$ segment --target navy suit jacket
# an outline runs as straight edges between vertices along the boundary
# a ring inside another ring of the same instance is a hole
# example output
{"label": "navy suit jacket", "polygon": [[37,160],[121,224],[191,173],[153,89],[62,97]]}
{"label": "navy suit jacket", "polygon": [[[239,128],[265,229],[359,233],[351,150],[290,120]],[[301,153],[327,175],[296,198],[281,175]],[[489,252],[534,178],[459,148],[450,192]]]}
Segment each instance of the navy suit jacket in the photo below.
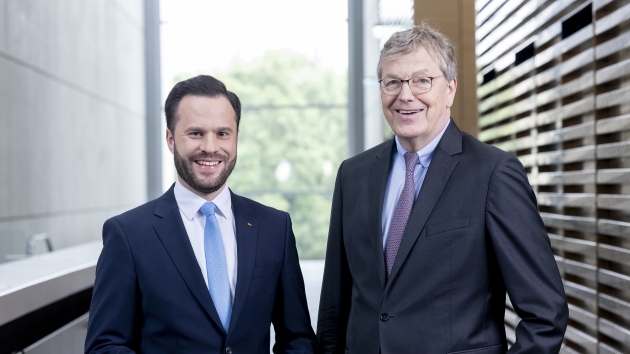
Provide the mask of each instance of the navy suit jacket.
{"label": "navy suit jacket", "polygon": [[516,341],[509,353],[558,353],[568,321],[568,310],[562,283],[545,228],[537,210],[535,197],[522,166],[515,156],[483,143],[464,133],[451,121],[436,149],[426,176],[412,210],[390,276],[386,275],[382,241],[381,215],[388,174],[395,145],[391,140],[347,160],[339,168],[334,194],[318,324],[318,337],[323,353],[392,354],[418,353],[427,354],[464,353],[469,354],[499,354],[507,351],[504,317],[507,290],[515,310],[522,320],[516,329]]}
{"label": "navy suit jacket", "polygon": [[103,228],[104,247],[98,262],[85,349],[86,353],[269,353],[270,326],[272,322],[276,333],[275,353],[312,353],[315,347],[315,338],[310,322],[303,281],[289,215],[232,193],[231,197],[235,220],[238,261],[238,274],[230,326],[226,334],[221,324],[188,237],[171,187],[164,195],[157,199],[106,221]]}

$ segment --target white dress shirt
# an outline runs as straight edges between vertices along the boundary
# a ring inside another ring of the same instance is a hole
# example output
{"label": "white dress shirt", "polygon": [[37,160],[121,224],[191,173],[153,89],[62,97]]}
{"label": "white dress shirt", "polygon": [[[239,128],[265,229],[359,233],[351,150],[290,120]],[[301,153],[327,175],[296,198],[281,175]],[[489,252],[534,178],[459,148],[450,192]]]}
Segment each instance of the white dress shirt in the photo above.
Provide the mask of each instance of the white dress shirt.
{"label": "white dress shirt", "polygon": [[[382,213],[382,218],[383,250],[386,251],[386,243],[388,236],[390,226],[398,200],[405,184],[406,166],[404,155],[407,152],[401,144],[397,136],[395,136],[396,149],[393,153],[392,160],[387,182],[383,208]],[[440,133],[430,142],[416,153],[419,157],[414,173],[414,177],[415,197],[417,198],[433,156],[434,151],[450,123],[450,119]]]}
{"label": "white dress shirt", "polygon": [[[206,284],[208,284],[208,281],[204,248],[204,239],[205,217],[199,210],[206,200],[186,188],[177,179],[174,189],[174,194],[182,219],[196,258],[199,265]],[[232,208],[230,192],[227,183],[223,190],[212,201],[217,207],[215,214],[221,233],[224,249],[232,301],[234,301],[235,289],[237,278],[237,249],[235,231],[235,222]]]}

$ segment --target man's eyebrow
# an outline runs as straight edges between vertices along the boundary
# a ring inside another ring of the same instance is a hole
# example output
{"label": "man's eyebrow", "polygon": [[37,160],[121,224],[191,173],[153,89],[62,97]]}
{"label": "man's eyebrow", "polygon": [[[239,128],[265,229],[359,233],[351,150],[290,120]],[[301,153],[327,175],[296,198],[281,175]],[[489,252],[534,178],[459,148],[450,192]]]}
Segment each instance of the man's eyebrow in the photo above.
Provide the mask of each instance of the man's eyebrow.
{"label": "man's eyebrow", "polygon": [[[206,129],[196,126],[190,126],[183,131],[186,133],[196,131],[203,131]],[[219,127],[213,130],[224,132],[233,132],[233,129],[230,127],[226,126],[224,127]]]}
{"label": "man's eyebrow", "polygon": [[195,126],[191,126],[187,128],[183,131],[186,132],[197,131],[201,131],[204,130],[200,127]]}
{"label": "man's eyebrow", "polygon": [[216,131],[225,132],[231,132],[229,133],[233,132],[232,128],[228,127],[220,127],[216,129]]}
{"label": "man's eyebrow", "polygon": [[[427,69],[420,69],[411,74],[410,78],[411,77],[419,77],[428,76],[429,74],[429,70]],[[397,79],[401,79],[401,78],[399,75],[391,74],[388,75],[384,75],[384,77],[394,78]]]}
{"label": "man's eyebrow", "polygon": [[429,70],[425,69],[422,69],[417,71],[412,74],[412,77],[425,76],[429,74]]}

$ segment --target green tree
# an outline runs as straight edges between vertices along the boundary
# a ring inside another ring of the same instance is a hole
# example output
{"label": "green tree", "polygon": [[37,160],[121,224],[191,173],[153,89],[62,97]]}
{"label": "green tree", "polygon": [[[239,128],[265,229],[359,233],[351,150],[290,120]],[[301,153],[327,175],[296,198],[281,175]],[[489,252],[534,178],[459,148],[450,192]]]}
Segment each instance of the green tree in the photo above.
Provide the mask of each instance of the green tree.
{"label": "green tree", "polygon": [[[347,81],[345,75],[336,75],[333,71],[320,69],[303,55],[290,51],[271,51],[251,62],[235,61],[230,69],[212,75],[223,81],[229,89],[240,97],[243,108],[239,136],[237,165],[229,181],[230,188],[235,192],[291,214],[298,250],[302,259],[319,259],[324,257],[325,251],[332,194],[337,167],[346,156],[347,146],[346,132],[347,110]],[[276,178],[276,168],[283,160],[291,165],[291,175],[284,183]]]}

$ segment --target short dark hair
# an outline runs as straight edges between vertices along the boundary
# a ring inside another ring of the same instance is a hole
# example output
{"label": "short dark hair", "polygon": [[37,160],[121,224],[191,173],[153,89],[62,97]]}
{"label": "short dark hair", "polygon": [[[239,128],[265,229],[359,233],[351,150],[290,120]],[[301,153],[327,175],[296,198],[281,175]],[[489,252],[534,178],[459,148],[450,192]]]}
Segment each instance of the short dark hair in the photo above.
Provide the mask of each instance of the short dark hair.
{"label": "short dark hair", "polygon": [[200,75],[177,83],[170,92],[165,102],[165,108],[166,124],[168,129],[173,133],[177,119],[177,112],[180,101],[186,96],[189,95],[215,98],[213,97],[223,96],[227,98],[235,112],[237,127],[239,126],[241,113],[241,104],[237,95],[232,92],[227,90],[225,85],[219,80],[209,75]]}

